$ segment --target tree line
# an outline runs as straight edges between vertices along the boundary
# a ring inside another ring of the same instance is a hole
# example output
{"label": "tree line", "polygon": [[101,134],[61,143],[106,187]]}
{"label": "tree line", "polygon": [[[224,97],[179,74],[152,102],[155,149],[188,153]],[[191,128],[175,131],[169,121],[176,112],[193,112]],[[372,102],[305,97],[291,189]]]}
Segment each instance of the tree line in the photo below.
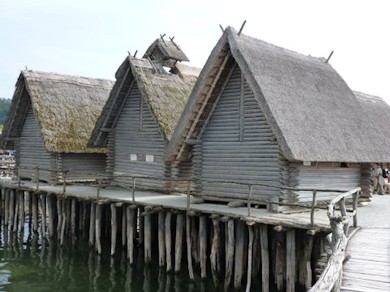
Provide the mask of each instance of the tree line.
{"label": "tree line", "polygon": [[5,121],[6,121],[7,115],[9,111],[11,103],[11,99],[4,98],[0,98],[0,124],[1,126],[4,125]]}

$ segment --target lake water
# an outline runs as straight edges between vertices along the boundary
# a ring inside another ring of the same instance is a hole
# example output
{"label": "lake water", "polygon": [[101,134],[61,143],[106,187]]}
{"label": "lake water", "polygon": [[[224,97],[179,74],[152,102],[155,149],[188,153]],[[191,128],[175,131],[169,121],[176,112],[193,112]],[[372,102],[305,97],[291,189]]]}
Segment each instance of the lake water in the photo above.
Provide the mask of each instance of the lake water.
{"label": "lake water", "polygon": [[207,281],[197,280],[193,282],[189,280],[185,261],[182,265],[182,270],[179,274],[171,273],[166,273],[164,269],[160,269],[157,262],[158,256],[153,256],[153,262],[149,265],[144,265],[142,250],[135,255],[135,264],[129,265],[124,251],[119,250],[116,256],[112,257],[108,254],[109,246],[105,244],[102,255],[97,255],[93,248],[89,247],[86,240],[78,240],[76,244],[68,242],[61,247],[55,242],[41,241],[36,234],[29,233],[27,224],[24,233],[10,234],[2,225],[0,243],[0,291],[22,291],[35,292],[54,291],[175,291],[221,291],[213,287],[211,276]]}

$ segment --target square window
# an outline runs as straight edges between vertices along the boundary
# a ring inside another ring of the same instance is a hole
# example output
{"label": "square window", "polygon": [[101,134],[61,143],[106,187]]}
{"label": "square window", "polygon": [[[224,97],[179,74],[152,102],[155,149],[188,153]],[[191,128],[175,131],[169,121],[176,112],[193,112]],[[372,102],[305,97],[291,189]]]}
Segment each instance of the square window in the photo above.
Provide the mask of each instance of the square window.
{"label": "square window", "polygon": [[130,154],[130,161],[137,161],[138,159],[137,158],[137,154]]}
{"label": "square window", "polygon": [[146,162],[153,163],[154,161],[154,155],[146,154],[145,159]]}

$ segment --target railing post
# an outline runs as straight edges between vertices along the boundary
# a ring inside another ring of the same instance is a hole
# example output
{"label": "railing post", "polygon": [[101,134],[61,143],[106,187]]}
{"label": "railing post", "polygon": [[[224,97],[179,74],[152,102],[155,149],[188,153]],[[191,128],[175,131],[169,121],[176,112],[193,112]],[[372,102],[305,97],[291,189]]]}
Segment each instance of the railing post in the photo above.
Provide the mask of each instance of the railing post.
{"label": "railing post", "polygon": [[135,203],[135,193],[136,179],[134,176],[132,179],[132,201],[134,205]]}
{"label": "railing post", "polygon": [[353,214],[354,212],[353,221],[353,225],[356,229],[357,225],[357,210],[358,202],[360,195],[360,191],[357,191],[359,192],[353,194]]}
{"label": "railing post", "polygon": [[251,202],[252,190],[252,186],[253,188],[252,184],[249,184],[249,188],[248,199],[247,203],[248,211],[248,217],[250,217],[251,213]]}
{"label": "railing post", "polygon": [[20,171],[20,166],[18,166],[17,170],[18,184],[18,185],[19,190],[21,186]]}
{"label": "railing post", "polygon": [[188,181],[187,190],[187,211],[189,211],[190,207],[190,191],[191,189],[190,180]]}
{"label": "railing post", "polygon": [[39,189],[39,168],[40,167],[36,166],[36,191],[40,190]]}
{"label": "railing post", "polygon": [[100,196],[101,182],[101,175],[99,175],[98,182],[97,196],[97,200],[99,200]]}
{"label": "railing post", "polygon": [[67,175],[67,171],[64,171],[63,174],[64,175],[63,180],[63,193],[65,196],[66,190],[66,183]]}
{"label": "railing post", "polygon": [[311,224],[312,228],[314,225],[314,214],[316,203],[316,198],[317,190],[313,190],[313,198],[312,203],[310,216]]}

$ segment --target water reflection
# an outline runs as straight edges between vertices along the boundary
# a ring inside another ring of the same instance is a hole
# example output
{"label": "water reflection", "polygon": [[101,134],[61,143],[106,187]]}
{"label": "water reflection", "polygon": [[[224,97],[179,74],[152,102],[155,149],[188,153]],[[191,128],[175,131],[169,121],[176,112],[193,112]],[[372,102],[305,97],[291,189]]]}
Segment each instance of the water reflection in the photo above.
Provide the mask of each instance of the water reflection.
{"label": "water reflection", "polygon": [[[103,248],[102,255],[97,255],[94,249],[89,246],[87,242],[79,241],[74,245],[66,242],[61,246],[54,240],[42,240],[39,233],[28,233],[29,229],[27,225],[24,233],[10,231],[7,227],[1,228],[0,245],[0,291],[40,291],[140,291],[153,292],[151,291],[177,292],[184,291],[188,292],[195,291],[217,291],[206,282],[198,281],[194,283],[189,280],[188,273],[184,267],[180,274],[166,273],[165,267],[160,269],[157,261],[147,265],[143,265],[143,249],[135,253],[134,264],[130,265],[125,251],[119,251],[115,257],[109,256],[109,248]],[[151,258],[158,260],[158,255]],[[183,262],[183,267],[187,266]],[[110,245],[106,243],[106,247]]]}

